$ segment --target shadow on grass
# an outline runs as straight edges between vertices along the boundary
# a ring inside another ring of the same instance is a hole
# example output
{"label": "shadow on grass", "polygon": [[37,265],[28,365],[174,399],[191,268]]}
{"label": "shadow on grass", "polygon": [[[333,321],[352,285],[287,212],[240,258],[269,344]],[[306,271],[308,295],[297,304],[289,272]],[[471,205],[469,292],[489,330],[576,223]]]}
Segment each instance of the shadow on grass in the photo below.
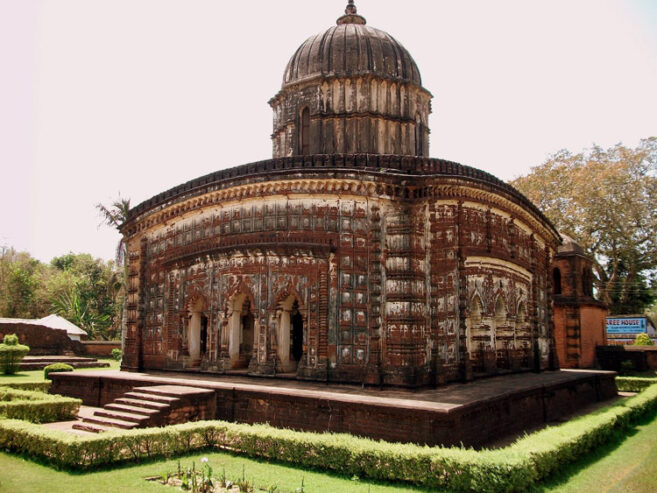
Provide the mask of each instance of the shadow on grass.
{"label": "shadow on grass", "polygon": [[530,491],[537,493],[542,492],[565,485],[576,475],[607,456],[612,453],[622,445],[625,440],[635,435],[639,432],[638,427],[649,424],[657,417],[657,409],[649,412],[638,419],[628,428],[622,430],[618,430],[613,434],[611,439],[598,447],[575,462],[564,467],[545,480],[540,484],[533,487]]}

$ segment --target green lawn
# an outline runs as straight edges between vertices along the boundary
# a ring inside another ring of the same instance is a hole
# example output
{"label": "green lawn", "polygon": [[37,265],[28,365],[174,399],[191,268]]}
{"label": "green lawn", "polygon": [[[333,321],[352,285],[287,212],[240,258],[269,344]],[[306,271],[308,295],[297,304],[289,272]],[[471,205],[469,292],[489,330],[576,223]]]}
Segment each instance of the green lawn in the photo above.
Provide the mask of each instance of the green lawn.
{"label": "green lawn", "polygon": [[651,493],[657,491],[657,422],[657,415],[653,414],[637,424],[629,434],[599,448],[596,452],[564,469],[543,486],[534,490],[538,492],[588,492],[592,493],[613,492]]}
{"label": "green lawn", "polygon": [[[630,492],[657,492],[657,414],[653,414],[634,427],[627,437],[620,436],[594,453],[564,469],[544,485],[533,488],[534,493],[561,492]],[[177,471],[177,460],[155,462],[87,473],[72,473],[59,471],[5,452],[0,452],[0,471],[9,471],[0,475],[0,492],[65,492],[69,493],[93,491],[105,492],[152,491],[174,491],[170,488],[147,482],[143,478]],[[249,459],[225,453],[212,452],[195,454],[179,459],[183,467],[191,466],[193,461],[199,468],[202,457],[208,457],[217,477],[225,467],[226,476],[230,479],[240,479],[243,466],[246,478],[262,489],[275,483],[280,493],[293,491],[300,486],[303,477],[305,492],[394,492],[422,490],[398,484],[385,485],[378,483],[346,478],[314,471],[308,471],[290,466]]]}
{"label": "green lawn", "polygon": [[[19,382],[23,383],[28,382],[40,382],[44,381],[44,375],[43,370],[33,370],[29,371],[21,371],[13,375],[5,375],[0,373],[0,384],[8,382]],[[113,359],[97,358],[101,361],[106,361],[111,365],[107,368],[87,368],[89,369],[81,368],[73,371],[103,370],[104,369],[120,369],[120,362]]]}
{"label": "green lawn", "polygon": [[[144,478],[177,471],[177,460],[172,460],[81,474],[58,471],[4,452],[0,452],[0,491],[16,493],[23,492],[47,492],[86,493],[91,491],[104,492],[132,492],[137,491],[166,493],[177,490],[144,480]],[[276,485],[279,493],[294,492],[304,482],[305,493],[368,492],[391,493],[409,491],[425,491],[402,485],[383,485],[378,483],[340,477],[319,472],[303,470],[288,466],[263,462],[223,453],[194,454],[180,459],[182,467],[191,467],[193,461],[197,469],[201,464],[201,458],[208,457],[209,463],[214,468],[214,476],[220,476],[225,467],[226,477],[230,479],[241,479],[244,466],[244,476],[257,487],[265,489],[271,485]]]}

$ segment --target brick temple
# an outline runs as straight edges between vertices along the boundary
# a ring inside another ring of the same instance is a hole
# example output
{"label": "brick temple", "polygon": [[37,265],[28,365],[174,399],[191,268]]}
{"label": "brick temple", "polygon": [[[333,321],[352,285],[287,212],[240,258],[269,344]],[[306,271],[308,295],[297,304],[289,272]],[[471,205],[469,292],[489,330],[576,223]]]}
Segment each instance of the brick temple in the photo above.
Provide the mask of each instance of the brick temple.
{"label": "brick temple", "polygon": [[545,216],[518,191],[488,173],[452,162],[429,157],[431,93],[422,86],[419,69],[408,51],[389,34],[369,26],[351,1],[336,25],[302,43],[285,68],[281,90],[269,102],[274,112],[272,159],[246,164],[200,177],[157,195],[133,208],[121,229],[128,248],[129,277],[123,370],[189,370],[220,374],[239,371],[255,375],[281,375],[306,380],[415,387],[463,381],[496,373],[556,368],[552,316],[552,261],[561,238]]}

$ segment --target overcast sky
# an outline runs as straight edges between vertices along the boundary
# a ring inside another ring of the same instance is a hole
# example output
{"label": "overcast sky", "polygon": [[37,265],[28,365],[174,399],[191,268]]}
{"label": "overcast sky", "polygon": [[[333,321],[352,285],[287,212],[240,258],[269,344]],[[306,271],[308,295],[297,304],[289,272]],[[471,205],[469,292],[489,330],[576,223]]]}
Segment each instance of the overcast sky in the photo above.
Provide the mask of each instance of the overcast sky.
{"label": "overcast sky", "polygon": [[[0,0],[0,244],[26,250],[44,262],[69,251],[85,252],[107,259],[112,258],[119,234],[99,225],[95,203],[109,203],[120,194],[134,205],[166,189],[215,170],[271,157],[272,114],[267,102],[279,90],[285,65],[298,46],[307,38],[330,27],[345,8],[346,0],[178,0]],[[633,146],[642,138],[657,134],[657,0],[356,0],[356,6],[371,26],[387,31],[408,49],[420,68],[424,85],[434,96],[431,129],[431,155],[478,167],[506,180],[525,173],[562,147],[577,151],[596,143],[606,148],[620,142]]]}

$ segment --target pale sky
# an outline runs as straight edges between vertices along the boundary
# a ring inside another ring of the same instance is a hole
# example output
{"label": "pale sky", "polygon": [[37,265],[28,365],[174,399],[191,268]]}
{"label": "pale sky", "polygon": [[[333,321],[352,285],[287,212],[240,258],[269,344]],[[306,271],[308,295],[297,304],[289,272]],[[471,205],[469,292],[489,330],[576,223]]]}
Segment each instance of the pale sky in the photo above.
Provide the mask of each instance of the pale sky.
{"label": "pale sky", "polygon": [[[241,1],[195,0],[0,0],[0,244],[26,250],[44,262],[69,251],[84,252],[106,259],[112,258],[119,233],[99,225],[95,202],[109,203],[120,194],[135,205],[162,191],[209,172],[271,157],[272,114],[267,101],[279,91],[285,65],[298,46],[308,37],[331,27],[344,10],[346,0],[263,0]],[[434,94],[431,128],[431,155],[478,167],[506,180],[525,173],[562,147],[577,151],[596,143],[606,148],[620,142],[634,147],[641,138],[657,135],[657,0],[356,0],[356,6],[371,26],[387,31],[410,51],[421,71],[424,87]]]}

